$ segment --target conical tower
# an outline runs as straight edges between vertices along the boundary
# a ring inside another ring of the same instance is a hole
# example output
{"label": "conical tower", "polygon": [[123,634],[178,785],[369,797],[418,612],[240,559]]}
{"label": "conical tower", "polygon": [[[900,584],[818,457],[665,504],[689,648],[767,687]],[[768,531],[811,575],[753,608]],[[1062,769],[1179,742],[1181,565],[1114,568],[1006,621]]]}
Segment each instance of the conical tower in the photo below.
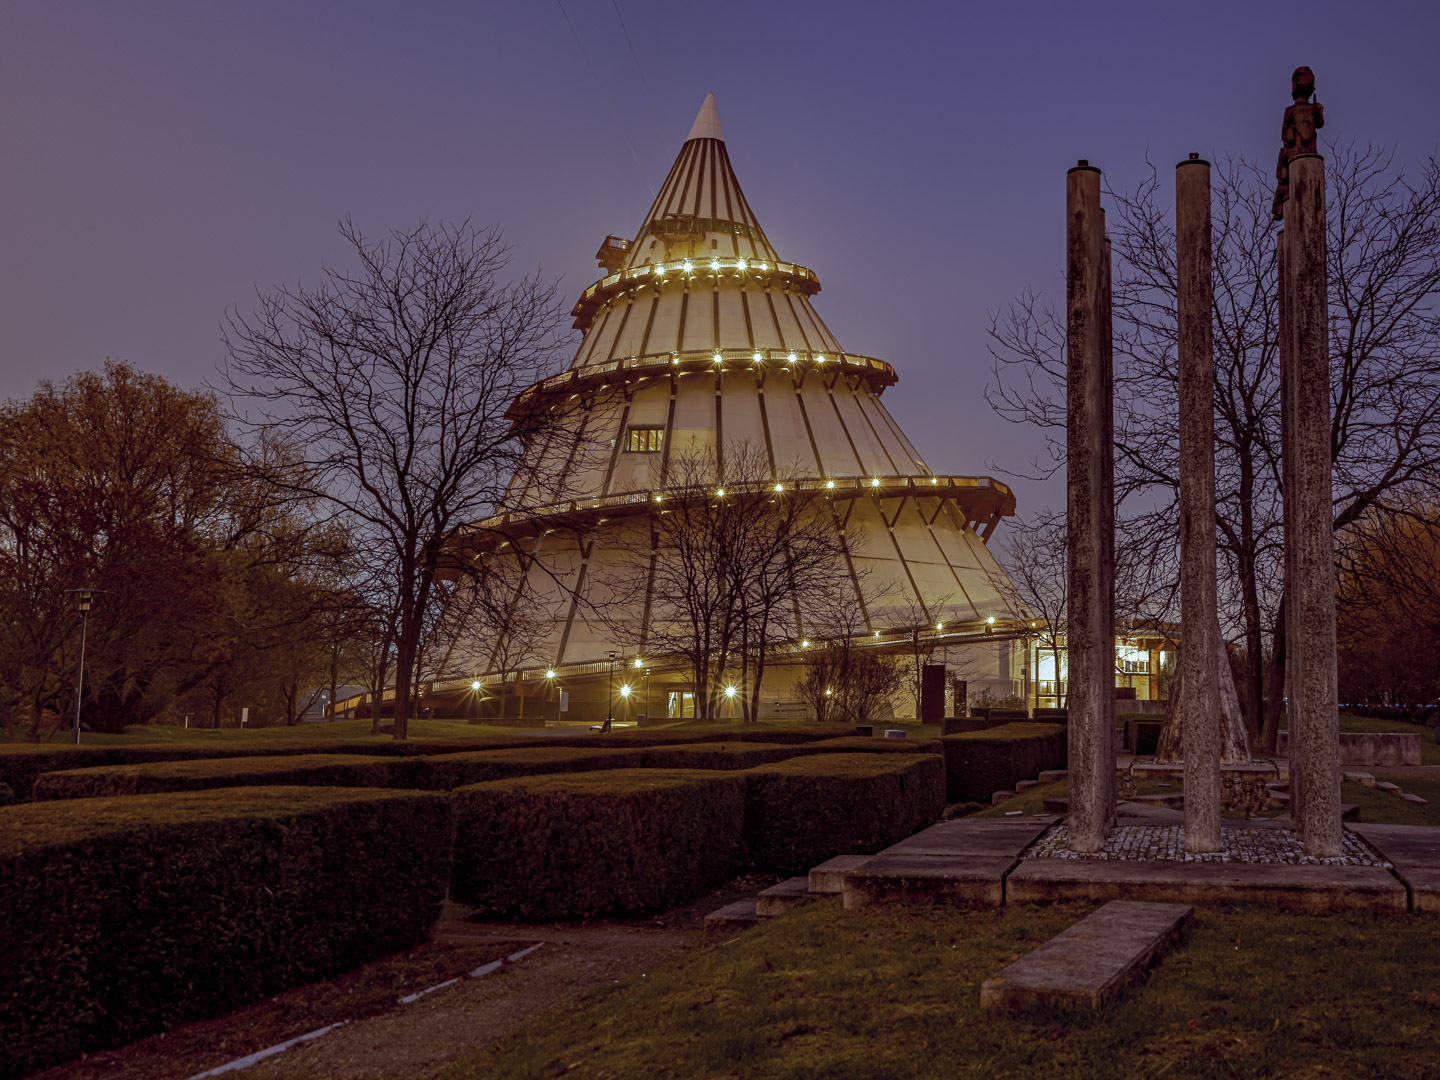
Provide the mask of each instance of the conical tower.
{"label": "conical tower", "polygon": [[[593,584],[620,572],[621,532],[641,528],[676,454],[714,454],[723,478],[726,453],[738,445],[762,449],[774,475],[801,476],[801,489],[837,502],[837,519],[863,533],[865,544],[849,553],[845,572],[881,600],[865,602],[866,635],[894,635],[905,611],[946,645],[979,641],[1012,615],[997,586],[1004,576],[984,544],[1001,518],[1015,511],[1011,490],[988,477],[936,475],[879,400],[898,374],[883,360],[846,352],[811,304],[821,285],[814,269],[780,258],[735,178],[712,93],[704,103],[668,175],[632,240],[608,235],[596,255],[607,274],[584,290],[571,313],[583,338],[568,370],[531,387],[515,404],[520,410],[565,400],[577,439],[533,447],[532,467],[516,475],[511,503],[528,509],[483,523],[544,563],[530,574],[530,586],[551,624],[519,664],[512,656],[501,662],[477,643],[472,660],[476,672],[522,669],[526,681],[551,672],[575,688],[587,677],[606,679],[611,655],[626,656],[627,648],[594,612]],[[781,696],[788,678],[782,667],[772,675]],[[649,713],[664,712],[657,692],[651,692]],[[529,481],[544,476],[544,492]],[[557,482],[567,497],[555,503]]]}

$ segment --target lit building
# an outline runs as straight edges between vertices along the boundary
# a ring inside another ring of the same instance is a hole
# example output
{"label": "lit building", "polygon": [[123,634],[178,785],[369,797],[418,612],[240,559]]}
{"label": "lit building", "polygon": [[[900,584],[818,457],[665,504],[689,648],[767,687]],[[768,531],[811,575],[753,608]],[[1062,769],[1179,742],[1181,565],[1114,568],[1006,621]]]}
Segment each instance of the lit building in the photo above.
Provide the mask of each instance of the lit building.
{"label": "lit building", "polygon": [[[797,478],[795,496],[831,502],[839,528],[857,526],[864,540],[836,570],[860,585],[866,637],[900,651],[914,645],[900,613],[913,612],[937,663],[951,650],[977,641],[967,672],[973,686],[1012,687],[998,642],[1024,624],[1002,599],[1003,573],[985,545],[1001,518],[1015,512],[1010,488],[987,477],[940,475],[931,470],[879,399],[899,376],[886,361],[846,352],[812,305],[821,285],[814,269],[786,259],[773,247],[735,178],[712,95],[706,98],[686,141],[633,239],[608,235],[596,255],[605,275],[583,291],[572,312],[583,339],[568,370],[527,389],[515,408],[565,407],[584,449],[535,446],[533,467],[517,474],[511,499],[524,509],[483,524],[536,559],[528,583],[548,624],[523,657],[500,664],[485,642],[471,643],[466,658],[493,713],[593,721],[618,708],[618,687],[625,687],[624,710],[638,716],[683,715],[690,706],[686,667],[646,650],[648,603],[596,618],[610,602],[602,584],[625,572],[624,554],[664,510],[665,484],[676,454],[715,456],[723,485],[725,454],[739,444],[764,454],[772,477]],[[761,696],[765,708],[792,715],[790,688],[801,660],[796,654],[771,662]],[[440,698],[470,686],[468,674],[434,688]],[[545,478],[544,491],[526,486],[536,476]],[[616,621],[630,619],[629,633],[617,633]],[[643,687],[635,657],[650,674]]]}

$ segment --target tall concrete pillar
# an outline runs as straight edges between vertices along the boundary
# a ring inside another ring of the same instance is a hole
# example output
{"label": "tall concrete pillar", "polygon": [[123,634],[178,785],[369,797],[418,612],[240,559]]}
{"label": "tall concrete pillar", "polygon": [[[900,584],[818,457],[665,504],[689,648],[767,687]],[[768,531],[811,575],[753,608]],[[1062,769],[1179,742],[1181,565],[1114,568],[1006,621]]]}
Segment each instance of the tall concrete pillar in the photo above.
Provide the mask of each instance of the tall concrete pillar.
{"label": "tall concrete pillar", "polygon": [[1301,768],[1297,780],[1292,756],[1292,789],[1302,791],[1299,822],[1307,855],[1332,858],[1341,854],[1342,833],[1340,799],[1330,435],[1331,429],[1326,254],[1324,160],[1317,154],[1300,154],[1288,161],[1288,198],[1284,205],[1286,245],[1286,281],[1289,293],[1292,351],[1288,388],[1293,411],[1286,454],[1291,460],[1293,507],[1294,534],[1286,537],[1287,548],[1294,546],[1295,591],[1290,608],[1296,622],[1286,630],[1297,649],[1294,670],[1299,700],[1289,723],[1292,755],[1298,750]]}
{"label": "tall concrete pillar", "polygon": [[1220,692],[1216,659],[1219,642],[1216,578],[1211,210],[1210,164],[1193,154],[1176,167],[1179,436],[1182,647],[1180,651],[1185,805],[1185,846],[1193,854],[1221,850]]}
{"label": "tall concrete pillar", "polygon": [[1295,566],[1296,545],[1290,541],[1295,535],[1294,510],[1294,454],[1288,449],[1295,439],[1292,431],[1295,408],[1292,398],[1293,388],[1294,345],[1287,257],[1286,234],[1282,229],[1277,236],[1277,255],[1282,466],[1283,526],[1284,533],[1282,615],[1286,632],[1285,679],[1287,721],[1291,738],[1288,747],[1291,817],[1303,840],[1303,791],[1297,775],[1302,771],[1300,741],[1294,738],[1296,718],[1299,711],[1300,688],[1296,676],[1297,643],[1295,636],[1297,621],[1293,608],[1298,583]]}
{"label": "tall concrete pillar", "polygon": [[1109,278],[1101,210],[1099,170],[1082,161],[1067,174],[1067,442],[1068,576],[1067,635],[1069,666],[1069,841],[1072,851],[1092,852],[1102,849],[1115,818],[1114,753],[1113,482],[1113,408],[1108,355]]}

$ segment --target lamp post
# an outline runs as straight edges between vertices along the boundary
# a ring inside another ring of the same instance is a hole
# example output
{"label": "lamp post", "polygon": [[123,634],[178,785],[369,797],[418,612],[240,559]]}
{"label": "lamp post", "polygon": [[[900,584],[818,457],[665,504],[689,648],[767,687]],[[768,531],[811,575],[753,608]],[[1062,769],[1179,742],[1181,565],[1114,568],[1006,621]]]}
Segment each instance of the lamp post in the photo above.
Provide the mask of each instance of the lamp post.
{"label": "lamp post", "polygon": [[[648,722],[649,718],[650,692],[650,670],[647,666],[645,670],[645,705],[643,717],[644,721]],[[1437,741],[1440,741],[1440,737],[1437,737]]]}
{"label": "lamp post", "polygon": [[609,724],[613,722],[614,680],[614,669],[616,653],[611,649],[608,653],[609,668],[607,702],[606,707],[607,716],[605,723]]}
{"label": "lamp post", "polygon": [[80,741],[80,725],[81,703],[83,692],[83,683],[88,616],[95,594],[106,590],[89,587],[81,587],[66,591],[76,596],[77,607],[82,617],[82,627],[75,695],[75,710],[72,734],[72,743],[78,745]]}

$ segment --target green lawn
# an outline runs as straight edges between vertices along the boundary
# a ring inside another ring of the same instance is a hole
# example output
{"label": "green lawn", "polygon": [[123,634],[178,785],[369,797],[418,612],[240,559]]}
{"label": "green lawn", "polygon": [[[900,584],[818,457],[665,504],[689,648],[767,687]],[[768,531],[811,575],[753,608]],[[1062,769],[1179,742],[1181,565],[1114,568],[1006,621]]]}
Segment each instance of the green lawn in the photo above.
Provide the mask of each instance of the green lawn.
{"label": "green lawn", "polygon": [[1440,778],[1428,778],[1394,775],[1383,775],[1377,772],[1376,780],[1388,780],[1399,785],[1404,792],[1415,794],[1427,800],[1430,805],[1417,807],[1396,795],[1350,782],[1342,784],[1342,802],[1360,806],[1360,823],[1440,826]]}
{"label": "green lawn", "polygon": [[606,989],[442,1073],[447,1079],[570,1077],[582,1078],[733,1077],[784,1080],[882,1080],[913,1077],[1068,1078],[1360,1077],[1433,1078],[1440,1055],[1440,918],[1432,915],[1301,917],[1262,908],[1203,908],[1190,941],[1163,961],[1147,983],[1101,1013],[988,1021],[978,1007],[979,983],[1092,910],[1091,905],[1067,904],[970,912],[906,904],[846,913],[834,899],[820,901],[658,970]]}

